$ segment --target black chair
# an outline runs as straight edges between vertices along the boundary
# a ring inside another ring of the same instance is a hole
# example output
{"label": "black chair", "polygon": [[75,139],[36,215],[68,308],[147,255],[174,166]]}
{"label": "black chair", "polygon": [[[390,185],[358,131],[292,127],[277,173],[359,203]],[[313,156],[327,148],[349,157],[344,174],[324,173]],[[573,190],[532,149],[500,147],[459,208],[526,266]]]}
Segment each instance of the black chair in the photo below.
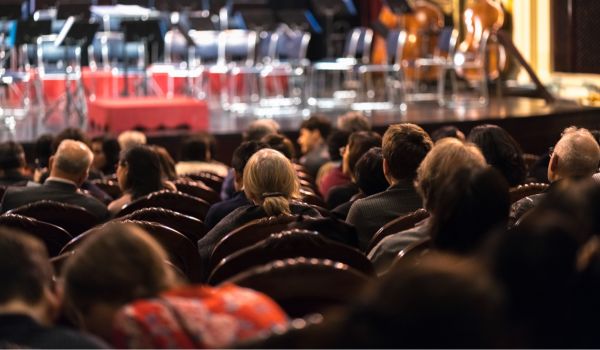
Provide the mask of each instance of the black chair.
{"label": "black chair", "polygon": [[369,243],[368,247],[367,252],[369,252],[382,240],[386,237],[393,234],[406,230],[413,228],[416,224],[425,219],[429,217],[429,213],[424,209],[418,209],[418,210],[400,217],[389,222],[377,231]]}
{"label": "black chair", "polygon": [[305,189],[301,189],[300,192],[301,199],[300,200],[305,203],[319,207],[323,208],[327,207],[323,199],[318,195]]}
{"label": "black chair", "polygon": [[428,253],[429,253],[432,247],[432,241],[429,237],[420,240],[411,244],[404,249],[399,252],[391,266],[390,270],[394,268],[399,264],[412,263],[418,263],[419,258]]}
{"label": "black chair", "polygon": [[61,276],[63,267],[66,263],[75,253],[75,251],[68,251],[64,253],[56,256],[55,256],[50,259],[50,263],[52,264],[54,271],[54,276],[56,277]]}
{"label": "black chair", "polygon": [[[129,223],[137,225],[149,233],[165,250],[169,254],[170,262],[178,268],[193,282],[200,282],[200,260],[196,245],[185,236],[172,228],[153,222],[126,220],[122,223]],[[97,233],[104,226],[98,226],[73,239],[66,245],[62,249],[61,254],[77,250],[85,240]]]}
{"label": "black chair", "polygon": [[524,198],[532,195],[541,193],[545,191],[549,188],[549,184],[541,183],[530,183],[526,184],[520,185],[519,186],[511,188],[509,192],[511,203],[514,203]]}
{"label": "black chair", "polygon": [[49,256],[52,257],[59,255],[61,250],[73,237],[64,229],[58,226],[29,217],[15,214],[6,214],[1,216],[0,217],[0,226],[2,226],[23,231],[43,241],[48,251]]}
{"label": "black chair", "polygon": [[350,305],[356,301],[363,288],[371,279],[366,275],[345,264],[328,260],[300,258],[275,261],[263,266],[256,267],[235,276],[222,283],[232,283],[264,293],[274,299],[286,312],[291,317],[300,317],[314,313],[321,313],[329,308]]}
{"label": "black chair", "polygon": [[218,242],[211,253],[209,264],[206,271],[210,272],[225,258],[233,253],[267,238],[272,234],[286,230],[289,224],[297,220],[299,216],[289,215],[281,215],[254,220],[236,229],[229,233]]}
{"label": "black chair", "polygon": [[256,266],[263,265],[273,261],[297,257],[327,259],[343,263],[367,275],[374,276],[375,272],[371,263],[364,254],[357,250],[326,238],[315,231],[301,230],[292,230],[270,235],[268,238],[232,254],[221,261],[213,271],[209,279],[210,284],[217,284],[237,274]]}
{"label": "black chair", "polygon": [[224,181],[224,178],[220,176],[213,173],[207,172],[199,172],[187,174],[184,176],[193,180],[202,182],[203,183],[214,190],[215,192],[220,193],[222,185]]}
{"label": "black chair", "polygon": [[139,198],[125,206],[117,213],[116,217],[121,217],[132,213],[137,210],[145,208],[156,207],[168,209],[178,212],[182,214],[191,216],[203,221],[210,206],[210,204],[204,200],[179,192],[175,192],[167,190],[163,190],[161,191],[153,192],[143,197]]}
{"label": "black chair", "polygon": [[189,238],[192,242],[196,242],[204,236],[206,232],[204,224],[202,221],[196,218],[173,211],[168,209],[152,207],[140,209],[119,219],[120,220],[127,220],[146,221],[158,223],[174,229]]}
{"label": "black chair", "polygon": [[214,190],[203,183],[198,181],[193,181],[182,179],[177,179],[174,183],[178,191],[204,200],[210,204],[214,204],[220,201],[220,197],[218,193]]}
{"label": "black chair", "polygon": [[95,185],[114,199],[121,197],[122,193],[122,192],[119,185],[117,181],[111,179],[107,179],[105,178],[103,179],[96,179],[91,181],[91,183]]}
{"label": "black chair", "polygon": [[100,220],[86,209],[80,206],[52,201],[46,200],[28,204],[9,211],[8,214],[15,214],[29,217],[58,226],[66,230],[71,236],[75,237],[100,223]]}

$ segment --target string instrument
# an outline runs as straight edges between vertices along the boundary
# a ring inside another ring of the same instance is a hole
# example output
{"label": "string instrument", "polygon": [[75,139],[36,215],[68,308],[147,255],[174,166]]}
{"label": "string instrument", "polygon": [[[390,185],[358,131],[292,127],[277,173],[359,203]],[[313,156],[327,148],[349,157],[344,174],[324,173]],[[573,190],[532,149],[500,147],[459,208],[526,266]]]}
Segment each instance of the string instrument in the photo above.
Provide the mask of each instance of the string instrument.
{"label": "string instrument", "polygon": [[[498,2],[491,0],[473,0],[472,4],[465,9],[464,14],[464,40],[457,46],[455,57],[462,57],[466,62],[485,58],[481,56],[481,48],[485,39],[484,34],[487,30],[490,33],[495,33],[503,26],[505,16],[504,11]],[[500,75],[501,71],[506,67],[506,54],[504,50],[497,42],[490,40],[487,44],[485,55],[487,56],[487,66],[488,78],[492,80],[497,79]],[[481,81],[482,77],[481,70],[475,69],[457,69],[458,75],[469,81]]]}

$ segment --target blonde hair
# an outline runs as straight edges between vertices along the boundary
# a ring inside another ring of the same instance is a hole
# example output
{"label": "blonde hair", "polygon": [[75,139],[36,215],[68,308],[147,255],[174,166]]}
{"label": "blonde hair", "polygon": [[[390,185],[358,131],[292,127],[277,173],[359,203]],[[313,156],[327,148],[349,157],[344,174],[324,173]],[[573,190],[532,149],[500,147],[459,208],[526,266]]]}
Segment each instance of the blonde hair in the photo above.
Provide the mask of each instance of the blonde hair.
{"label": "blonde hair", "polygon": [[467,167],[472,169],[486,166],[485,159],[478,147],[474,144],[462,141],[455,138],[445,138],[438,141],[422,161],[417,171],[417,176],[415,182],[415,186],[423,200],[425,209],[431,210],[442,183],[459,169]]}
{"label": "blonde hair", "polygon": [[299,182],[294,168],[290,160],[278,151],[271,149],[262,149],[254,154],[249,160],[244,169],[243,180],[244,192],[249,199],[261,204],[266,213],[271,216],[283,214],[291,214],[289,203],[290,200],[298,197],[299,189]]}

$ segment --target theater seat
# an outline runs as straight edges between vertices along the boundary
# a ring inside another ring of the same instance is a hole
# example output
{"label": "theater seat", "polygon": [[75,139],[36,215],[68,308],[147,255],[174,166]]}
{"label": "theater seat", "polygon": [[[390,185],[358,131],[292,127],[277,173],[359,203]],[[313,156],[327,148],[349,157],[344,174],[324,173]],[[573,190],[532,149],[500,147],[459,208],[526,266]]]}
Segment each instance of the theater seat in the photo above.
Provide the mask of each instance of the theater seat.
{"label": "theater seat", "polygon": [[432,240],[428,237],[413,243],[408,246],[404,249],[399,252],[394,261],[392,265],[393,267],[397,264],[403,263],[408,260],[413,259],[417,259],[429,252],[432,246]]}
{"label": "theater seat", "polygon": [[117,181],[110,179],[96,179],[91,181],[91,182],[114,199],[121,197],[122,193],[122,192]]}
{"label": "theater seat", "polygon": [[532,195],[541,193],[545,191],[549,188],[549,185],[544,183],[530,183],[526,184],[520,185],[519,186],[511,188],[509,192],[511,203],[514,203],[524,198]]}
{"label": "theater seat", "polygon": [[416,224],[430,216],[429,213],[424,209],[418,209],[418,210],[400,217],[391,221],[378,230],[372,238],[366,251],[369,252],[382,240],[386,237],[393,234],[406,230],[413,228]]}
{"label": "theater seat", "polygon": [[218,193],[220,193],[222,185],[224,181],[224,178],[213,173],[207,172],[198,172],[194,173],[186,174],[185,177],[189,178],[196,181],[200,181]]}
{"label": "theater seat", "polygon": [[189,180],[183,179],[177,179],[174,183],[178,191],[204,200],[211,204],[217,203],[220,199],[219,194],[214,190],[203,183],[198,181]]}
{"label": "theater seat", "polygon": [[6,214],[1,216],[0,217],[0,226],[2,226],[23,231],[34,236],[44,242],[50,257],[58,256],[61,250],[73,237],[64,229],[55,225],[29,217],[15,214]]}
{"label": "theater seat", "polygon": [[202,221],[196,218],[173,211],[168,209],[152,207],[140,209],[119,219],[122,220],[133,220],[155,222],[166,226],[176,230],[184,235],[193,242],[196,242],[204,236],[206,232],[204,224]]}
{"label": "theater seat", "polygon": [[175,192],[167,190],[163,190],[161,191],[153,192],[130,203],[122,208],[116,216],[121,217],[130,214],[139,209],[154,207],[163,208],[175,211],[185,215],[191,216],[203,221],[210,206],[210,205],[207,201],[179,192]]}
{"label": "theater seat", "polygon": [[300,191],[301,201],[308,204],[317,206],[323,208],[327,207],[326,206],[326,205],[322,198],[314,193],[305,189],[301,189]]}
{"label": "theater seat", "polygon": [[358,250],[328,239],[315,231],[301,230],[292,230],[269,235],[269,237],[253,245],[234,253],[222,260],[213,271],[209,279],[209,283],[215,285],[237,274],[254,267],[266,264],[273,261],[297,257],[327,259],[343,263],[369,276],[375,276],[374,268],[366,256]]}
{"label": "theater seat", "polygon": [[52,201],[46,200],[28,204],[9,211],[8,213],[26,216],[42,221],[56,225],[66,230],[71,236],[75,237],[100,223],[100,220],[86,209],[80,206]]}
{"label": "theater seat", "polygon": [[301,258],[274,261],[265,265],[253,268],[224,281],[223,283],[233,283],[239,286],[249,288],[263,293],[274,299],[286,312],[291,317],[301,317],[313,313],[321,313],[325,310],[332,307],[350,305],[356,301],[363,287],[372,279],[366,275],[345,264],[328,260]]}

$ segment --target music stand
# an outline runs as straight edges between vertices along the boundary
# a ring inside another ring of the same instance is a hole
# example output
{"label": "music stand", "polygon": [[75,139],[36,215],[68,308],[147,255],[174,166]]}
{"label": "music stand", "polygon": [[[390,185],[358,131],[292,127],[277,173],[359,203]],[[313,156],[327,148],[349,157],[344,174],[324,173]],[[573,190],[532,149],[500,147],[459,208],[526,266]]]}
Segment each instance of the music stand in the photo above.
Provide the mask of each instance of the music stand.
{"label": "music stand", "polygon": [[65,2],[58,2],[56,11],[57,11],[56,15],[57,19],[67,19],[71,17],[75,17],[78,19],[89,19],[91,15],[90,8],[92,4],[90,0],[82,0],[84,1],[76,0]]}
{"label": "music stand", "polygon": [[306,9],[288,8],[290,9],[283,9],[276,11],[276,17],[280,23],[286,23],[291,29],[295,30],[299,30],[312,33],[313,34],[322,34],[323,29],[317,20],[314,15],[310,10]]}
{"label": "music stand", "polygon": [[311,0],[312,7],[314,8],[315,12],[325,18],[325,32],[327,44],[327,57],[332,58],[335,53],[334,51],[335,47],[332,42],[332,38],[335,15],[342,16],[355,16],[357,13],[352,0]]}
{"label": "music stand", "polygon": [[145,97],[148,93],[148,89],[146,76],[146,72],[149,65],[153,60],[153,56],[158,60],[158,54],[164,45],[164,39],[161,31],[159,19],[149,19],[147,20],[125,20],[121,22],[121,28],[124,33],[123,57],[124,59],[124,89],[121,96],[129,96],[128,60],[126,48],[126,43],[131,42],[140,42],[144,45],[145,51],[151,53],[144,58],[144,68],[142,86]]}

